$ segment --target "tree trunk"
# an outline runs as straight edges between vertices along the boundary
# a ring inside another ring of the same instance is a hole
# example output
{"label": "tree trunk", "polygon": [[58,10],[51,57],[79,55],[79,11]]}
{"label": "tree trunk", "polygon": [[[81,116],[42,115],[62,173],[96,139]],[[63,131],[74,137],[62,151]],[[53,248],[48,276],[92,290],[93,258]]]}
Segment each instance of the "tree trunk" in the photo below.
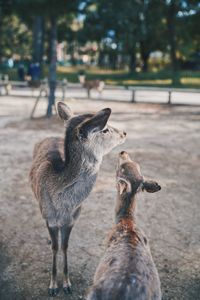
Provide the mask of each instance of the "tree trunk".
{"label": "tree trunk", "polygon": [[44,42],[44,21],[42,16],[35,16],[34,20],[33,31],[33,61],[36,62],[40,63],[41,66],[43,58]]}
{"label": "tree trunk", "polygon": [[[0,64],[2,63],[3,53],[3,49],[2,51],[3,48],[1,44],[1,38],[0,41]],[[0,37],[1,35],[2,37],[1,30],[2,26],[1,25],[2,25],[0,20]]]}
{"label": "tree trunk", "polygon": [[75,41],[72,41],[71,44],[71,61],[73,66],[76,66],[75,49]]}
{"label": "tree trunk", "polygon": [[143,42],[140,42],[140,52],[143,64],[142,66],[142,70],[143,72],[147,72],[148,70],[148,61],[150,53],[147,51],[146,52],[145,46]]}
{"label": "tree trunk", "polygon": [[50,57],[49,76],[49,95],[47,112],[47,116],[50,117],[52,116],[52,107],[55,103],[55,99],[56,83],[56,73],[57,53],[57,21],[55,16],[51,16],[50,20],[51,28],[51,45],[50,49],[51,49]]}
{"label": "tree trunk", "polygon": [[134,71],[135,73],[136,65],[136,60],[135,49],[132,49],[132,50],[129,55],[129,72],[133,73]]}
{"label": "tree trunk", "polygon": [[143,58],[143,63],[142,70],[143,72],[147,72],[148,70],[148,61],[149,55],[147,56],[143,56],[142,60]]}
{"label": "tree trunk", "polygon": [[98,66],[100,67],[104,67],[104,51],[103,50],[99,50],[98,62]]}
{"label": "tree trunk", "polygon": [[115,50],[115,52],[113,51],[109,53],[109,58],[110,66],[112,70],[116,70],[117,68],[117,54]]}
{"label": "tree trunk", "polygon": [[176,8],[175,1],[173,0],[170,1],[167,18],[168,32],[170,47],[170,55],[171,59],[172,69],[174,73],[177,71],[177,65],[176,48],[176,31],[175,24],[176,12]]}
{"label": "tree trunk", "polygon": [[[2,33],[3,29],[3,16],[2,9],[0,6],[0,37],[4,36],[3,35]],[[3,41],[1,37],[0,39],[0,64],[1,64],[3,56]]]}

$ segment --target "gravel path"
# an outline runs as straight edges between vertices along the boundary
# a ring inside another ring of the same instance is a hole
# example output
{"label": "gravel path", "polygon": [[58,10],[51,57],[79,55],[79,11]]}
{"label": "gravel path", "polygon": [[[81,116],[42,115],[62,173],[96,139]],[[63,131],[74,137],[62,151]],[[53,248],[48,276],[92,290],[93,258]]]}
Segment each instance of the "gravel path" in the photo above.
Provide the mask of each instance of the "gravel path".
{"label": "gravel path", "polygon": [[[104,107],[111,107],[113,111],[111,119],[111,124],[128,132],[127,143],[113,150],[104,160],[94,189],[84,204],[82,214],[73,230],[70,241],[69,254],[69,265],[73,289],[72,295],[64,296],[62,290],[56,299],[83,300],[83,295],[90,285],[95,269],[104,250],[104,241],[107,233],[112,226],[116,194],[115,185],[115,167],[118,152],[123,149],[128,151],[132,157],[140,163],[144,175],[157,180],[162,186],[161,192],[154,194],[142,193],[138,198],[138,206],[137,210],[138,222],[149,238],[153,256],[160,275],[164,300],[200,300],[200,203],[199,199],[200,189],[200,107],[189,107],[142,104],[135,104],[106,102],[83,100],[72,100],[68,103],[75,112],[95,111]],[[51,251],[48,243],[48,234],[37,204],[32,194],[28,181],[28,173],[30,167],[33,147],[36,142],[48,136],[55,135],[63,136],[63,124],[54,117],[49,120],[41,118],[32,121],[28,119],[33,103],[33,98],[26,99],[1,97],[0,106],[0,153],[1,157],[0,172],[0,300],[26,300],[33,299],[38,300],[48,299],[47,290],[49,282],[51,261]],[[42,102],[38,108],[39,114],[44,114],[45,102]],[[60,271],[62,262],[60,252],[59,257]],[[59,281],[61,284],[61,272],[59,272]]]}

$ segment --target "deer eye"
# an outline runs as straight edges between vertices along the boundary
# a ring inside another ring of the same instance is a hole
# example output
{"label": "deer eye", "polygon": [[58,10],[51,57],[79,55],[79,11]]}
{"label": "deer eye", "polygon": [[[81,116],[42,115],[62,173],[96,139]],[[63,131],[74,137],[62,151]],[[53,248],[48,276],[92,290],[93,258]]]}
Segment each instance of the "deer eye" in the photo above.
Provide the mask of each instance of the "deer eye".
{"label": "deer eye", "polygon": [[110,132],[109,131],[109,130],[107,128],[102,131],[104,133]]}

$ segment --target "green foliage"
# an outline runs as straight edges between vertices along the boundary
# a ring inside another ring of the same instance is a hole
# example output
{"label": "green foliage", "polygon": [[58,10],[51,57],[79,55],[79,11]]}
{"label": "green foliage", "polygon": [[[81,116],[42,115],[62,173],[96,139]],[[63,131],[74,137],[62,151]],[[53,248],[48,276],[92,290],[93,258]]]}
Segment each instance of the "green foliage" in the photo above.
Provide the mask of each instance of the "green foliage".
{"label": "green foliage", "polygon": [[[129,0],[124,1],[112,0],[108,1],[104,0],[90,0],[85,9],[85,13],[86,17],[82,34],[85,39],[94,40],[101,44],[101,48],[108,53],[109,46],[112,53],[111,44],[116,42],[117,46],[116,52],[130,55],[139,52],[143,63],[147,63],[149,56],[152,51],[159,50],[165,53],[170,53],[172,61],[175,64],[179,58],[184,59],[188,59],[192,53],[200,51],[200,33],[199,28],[200,8],[199,1],[191,0],[166,0],[162,1],[156,0],[139,0],[135,1]],[[107,42],[107,37],[111,40],[109,44]]]}
{"label": "green foliage", "polygon": [[31,45],[32,41],[31,32],[25,23],[21,22],[21,21],[16,15],[12,14],[13,15],[7,15],[3,17],[2,17],[0,30],[1,30],[0,46],[1,50],[1,56],[8,57],[13,55],[14,54],[18,54],[19,56],[26,57],[30,56]]}
{"label": "green foliage", "polygon": [[[131,73],[127,71],[122,71],[104,70],[96,68],[91,68],[86,71],[87,78],[92,80],[97,78],[105,81],[109,85],[134,86],[134,85],[149,86],[175,87],[188,88],[200,88],[200,72],[184,71],[180,71],[176,73],[176,75],[178,80],[174,83],[172,79],[173,75],[172,71],[168,70],[164,70],[157,72],[149,72]],[[66,79],[70,82],[74,82],[75,83],[79,82],[78,79],[79,67],[58,67],[58,80]]]}
{"label": "green foliage", "polygon": [[[127,0],[123,1],[115,0],[72,0],[0,0],[0,59],[4,56],[8,57],[15,53],[23,57],[31,54],[38,43],[33,43],[38,37],[32,33],[34,21],[36,16],[42,17],[45,25],[45,34],[42,49],[45,49],[47,55],[51,52],[50,37],[50,20],[52,17],[56,18],[57,24],[57,40],[60,42],[67,41],[68,45],[68,51],[71,55],[73,60],[74,49],[80,52],[80,47],[84,45],[89,41],[96,41],[99,47],[99,63],[101,66],[102,57],[107,55],[111,66],[115,69],[117,60],[119,53],[122,61],[120,67],[126,67],[129,63],[130,70],[134,71],[137,64],[138,56],[144,72],[149,65],[149,56],[153,51],[160,50],[163,54],[167,54],[171,56],[171,62],[180,66],[184,60],[195,60],[195,56],[200,50],[200,33],[199,29],[200,7],[198,0]],[[78,21],[82,13],[83,27],[75,30],[71,25],[75,19]]]}

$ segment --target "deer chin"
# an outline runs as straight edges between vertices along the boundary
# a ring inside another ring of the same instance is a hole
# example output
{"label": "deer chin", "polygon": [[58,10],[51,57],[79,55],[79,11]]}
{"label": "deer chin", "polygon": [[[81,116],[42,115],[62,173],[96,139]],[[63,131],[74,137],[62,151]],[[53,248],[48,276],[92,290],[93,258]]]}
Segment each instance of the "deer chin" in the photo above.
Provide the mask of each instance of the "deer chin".
{"label": "deer chin", "polygon": [[119,139],[121,140],[118,140],[118,142],[114,148],[121,145],[125,143],[126,139],[126,136],[124,136]]}
{"label": "deer chin", "polygon": [[123,144],[126,140],[126,137],[124,137],[119,141],[119,145]]}

